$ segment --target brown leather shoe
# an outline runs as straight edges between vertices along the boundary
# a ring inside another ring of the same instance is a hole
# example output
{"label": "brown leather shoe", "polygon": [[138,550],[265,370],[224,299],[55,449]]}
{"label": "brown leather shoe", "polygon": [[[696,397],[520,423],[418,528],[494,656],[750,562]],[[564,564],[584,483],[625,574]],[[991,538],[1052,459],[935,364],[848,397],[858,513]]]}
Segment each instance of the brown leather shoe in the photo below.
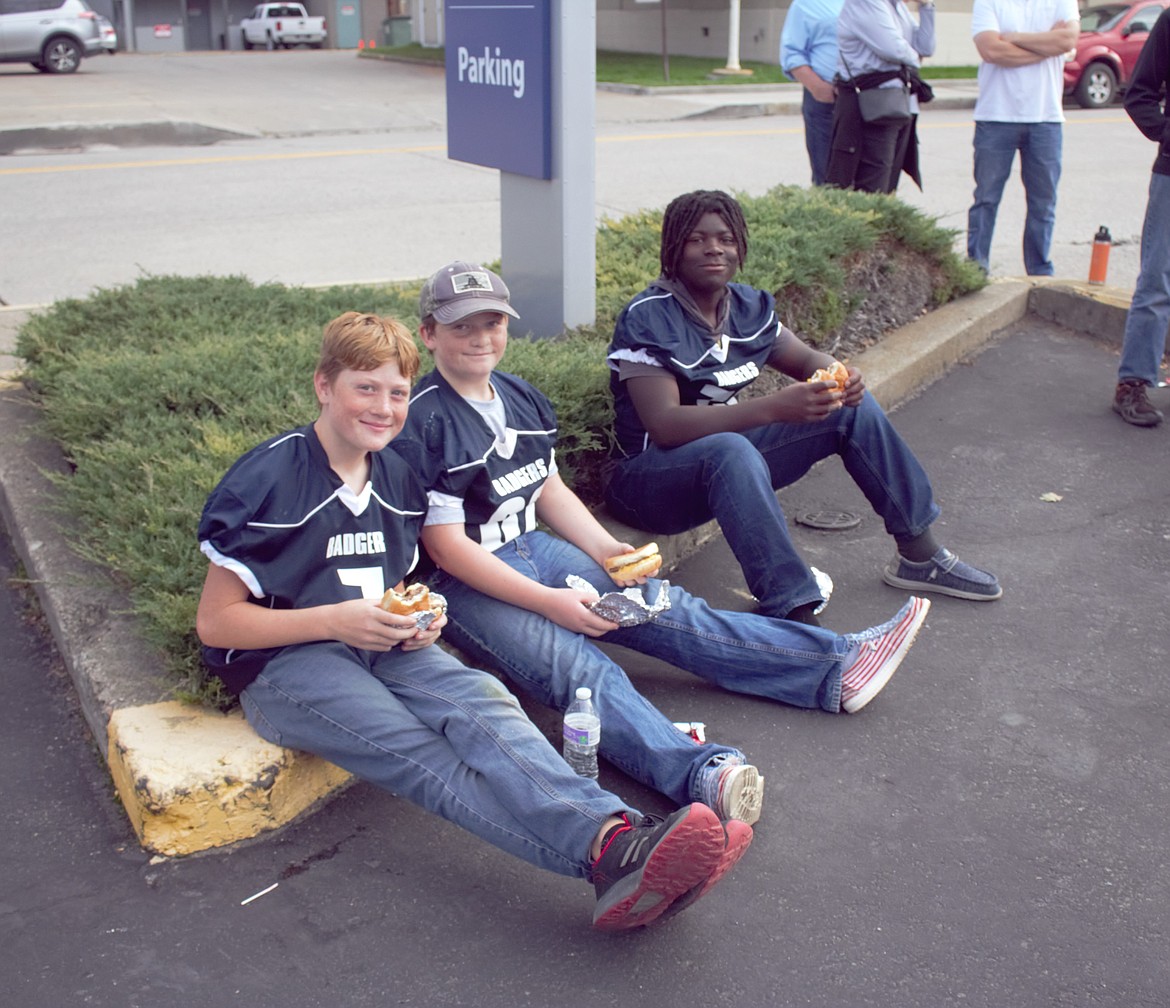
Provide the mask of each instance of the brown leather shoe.
{"label": "brown leather shoe", "polygon": [[1153,427],[1158,425],[1164,420],[1164,414],[1149,402],[1146,383],[1139,379],[1125,379],[1118,383],[1112,409],[1128,423],[1142,427]]}

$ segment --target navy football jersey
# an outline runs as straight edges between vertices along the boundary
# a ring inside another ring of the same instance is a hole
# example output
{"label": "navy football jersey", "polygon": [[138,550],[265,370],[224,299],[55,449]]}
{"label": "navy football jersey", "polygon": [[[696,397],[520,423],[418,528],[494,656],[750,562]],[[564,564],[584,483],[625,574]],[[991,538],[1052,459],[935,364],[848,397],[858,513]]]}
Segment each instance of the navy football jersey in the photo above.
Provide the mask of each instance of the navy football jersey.
{"label": "navy football jersey", "polygon": [[430,505],[440,507],[462,503],[467,536],[492,551],[537,526],[535,505],[545,480],[555,472],[556,416],[550,400],[521,378],[499,371],[492,372],[491,382],[504,406],[506,422],[503,438],[498,438],[481,415],[435,370],[421,380],[412,394],[406,426],[390,447],[407,459],[427,487]]}
{"label": "navy football jersey", "polygon": [[[416,563],[418,537],[426,507],[425,490],[400,457],[388,451],[371,454],[369,479],[361,494],[354,493],[333,471],[311,424],[280,435],[247,452],[231,467],[206,501],[198,531],[200,548],[210,561],[235,573],[247,587],[254,602],[272,608],[305,608],[359,598],[380,599],[385,590],[398,584]],[[204,657],[210,667],[235,690],[246,684],[221,669],[238,662],[250,682],[271,653],[204,648]]]}
{"label": "navy football jersey", "polygon": [[610,384],[615,406],[615,430],[618,446],[627,455],[637,455],[648,446],[648,436],[617,370],[622,360],[662,367],[676,379],[682,405],[734,404],[737,393],[761,375],[781,329],[770,293],[733,282],[727,288],[729,301],[725,327],[716,339],[708,329],[686,311],[678,299],[664,286],[652,284],[628,304],[619,316],[607,355],[611,370]]}

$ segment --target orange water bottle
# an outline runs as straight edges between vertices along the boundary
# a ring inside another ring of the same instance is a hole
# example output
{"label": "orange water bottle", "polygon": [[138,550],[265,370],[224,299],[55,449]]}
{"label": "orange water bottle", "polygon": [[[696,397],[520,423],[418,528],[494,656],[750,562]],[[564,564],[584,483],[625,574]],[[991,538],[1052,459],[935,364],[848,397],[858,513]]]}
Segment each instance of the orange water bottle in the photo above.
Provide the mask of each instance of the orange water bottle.
{"label": "orange water bottle", "polygon": [[1098,231],[1094,237],[1092,248],[1088,283],[1100,285],[1105,284],[1112,241],[1110,233],[1105,226],[1100,226]]}

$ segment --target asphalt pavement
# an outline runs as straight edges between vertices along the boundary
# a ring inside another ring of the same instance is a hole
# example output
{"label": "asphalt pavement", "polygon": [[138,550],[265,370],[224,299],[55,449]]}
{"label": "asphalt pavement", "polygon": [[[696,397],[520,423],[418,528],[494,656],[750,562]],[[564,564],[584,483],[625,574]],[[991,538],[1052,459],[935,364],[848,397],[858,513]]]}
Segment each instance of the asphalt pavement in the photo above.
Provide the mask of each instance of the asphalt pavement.
{"label": "asphalt pavement", "polygon": [[[1170,540],[1165,431],[1128,428],[1108,410],[1117,349],[1030,314],[894,413],[897,426],[929,469],[943,509],[941,537],[961,554],[998,572],[1006,594],[994,604],[937,599],[920,640],[886,690],[858,716],[830,716],[723,693],[664,665],[615,651],[648,696],[674,719],[705,721],[709,737],[744,748],[768,778],[766,805],[753,846],[736,870],[705,899],[661,929],[617,937],[590,932],[588,887],[524,866],[393,797],[359,784],[302,822],[249,844],[192,858],[151,859],[139,849],[112,793],[69,682],[36,620],[22,622],[22,592],[6,576],[0,625],[6,644],[0,663],[10,698],[0,715],[6,813],[0,826],[5,1003],[25,1008],[85,1005],[113,1008],[418,1004],[496,1006],[753,1003],[834,1008],[935,1008],[964,1005],[1150,1008],[1166,1004],[1168,925],[1166,717],[1158,699],[1170,658],[1165,629],[1165,578]],[[878,579],[891,544],[835,463],[818,469],[781,498],[790,516],[825,507],[856,511],[863,521],[850,532],[821,532],[793,525],[802,551],[837,580],[825,622],[844,632],[885,619],[904,597]],[[748,606],[736,566],[717,542],[671,571],[676,580],[728,607]],[[648,810],[661,809],[660,799],[605,766],[602,782]],[[556,712],[529,708],[543,730],[556,732]],[[6,552],[3,573],[23,577]]]}
{"label": "asphalt pavement", "polygon": [[[807,712],[721,692],[667,666],[614,650],[646,694],[673,719],[705,721],[710,738],[744,748],[768,779],[766,805],[753,846],[734,873],[700,903],[660,929],[618,937],[590,932],[588,886],[529,868],[393,797],[360,783],[306,819],[250,843],[189,858],[152,858],[141,850],[115,797],[78,697],[45,621],[28,599],[37,572],[0,549],[0,668],[11,697],[0,716],[6,814],[0,827],[4,1001],[18,1008],[270,1005],[479,1005],[756,1003],[828,1008],[977,1006],[1160,1006],[1166,1004],[1170,882],[1165,844],[1166,716],[1156,701],[1169,660],[1164,581],[1170,552],[1168,431],[1129,428],[1109,411],[1117,346],[1083,332],[1088,307],[1070,313],[1031,311],[896,410],[894,422],[929,470],[942,508],[941,538],[962,556],[998,572],[1006,594],[994,604],[937,599],[920,640],[881,697],[854,718]],[[857,630],[892,615],[905,595],[879,582],[892,545],[836,462],[820,467],[781,497],[791,520],[814,508],[852,510],[862,522],[848,531],[821,532],[793,523],[796,539],[809,561],[832,574],[837,586],[824,622],[840,631]],[[749,607],[737,568],[718,540],[675,566],[672,577],[720,606]],[[662,799],[605,766],[602,782],[647,811],[662,811]],[[559,715],[529,706],[535,722],[554,736]],[[1170,409],[1170,392],[1158,389],[1154,401]]]}

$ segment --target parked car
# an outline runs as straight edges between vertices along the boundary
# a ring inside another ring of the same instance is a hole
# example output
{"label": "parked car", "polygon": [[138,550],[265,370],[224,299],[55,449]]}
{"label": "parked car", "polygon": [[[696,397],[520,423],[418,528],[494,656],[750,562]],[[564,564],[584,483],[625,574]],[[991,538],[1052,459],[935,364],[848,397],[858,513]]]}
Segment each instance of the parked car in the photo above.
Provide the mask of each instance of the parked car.
{"label": "parked car", "polygon": [[1064,65],[1064,93],[1073,95],[1080,107],[1093,108],[1107,106],[1116,100],[1129,84],[1137,59],[1153,25],[1170,0],[1137,0],[1133,2],[1109,3],[1086,8],[1081,11],[1081,29],[1074,56]]}
{"label": "parked car", "polygon": [[104,47],[99,17],[84,0],[0,0],[0,62],[29,62],[40,71],[50,73],[70,73],[76,70],[85,56],[102,52]]}
{"label": "parked car", "polygon": [[98,18],[99,27],[103,50],[109,54],[114,55],[117,49],[117,32],[113,25],[108,19],[103,16],[99,15]]}
{"label": "parked car", "polygon": [[257,5],[250,14],[240,22],[245,50],[261,45],[270,50],[278,48],[288,48],[305,43],[313,48],[321,48],[326,36],[326,18],[318,16],[310,17],[301,3],[267,3]]}

